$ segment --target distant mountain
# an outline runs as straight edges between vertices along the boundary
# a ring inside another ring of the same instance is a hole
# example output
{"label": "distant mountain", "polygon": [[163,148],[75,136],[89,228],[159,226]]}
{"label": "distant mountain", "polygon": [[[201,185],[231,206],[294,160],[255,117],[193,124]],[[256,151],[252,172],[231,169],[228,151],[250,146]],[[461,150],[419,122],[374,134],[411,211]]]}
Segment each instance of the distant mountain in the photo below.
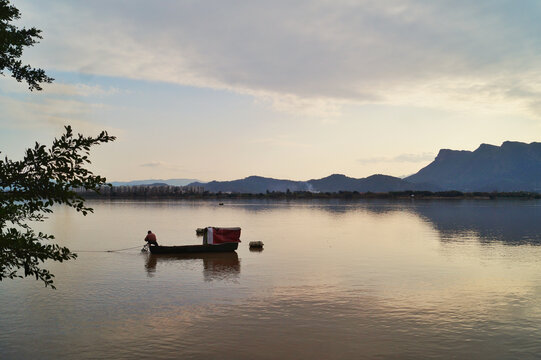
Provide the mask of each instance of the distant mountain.
{"label": "distant mountain", "polygon": [[396,177],[378,174],[359,179],[351,178],[341,174],[334,174],[318,180],[313,180],[307,181],[315,191],[326,192],[352,191],[365,192],[385,192],[394,191],[417,190],[429,190],[436,191],[440,189],[435,186],[424,184],[414,184]]}
{"label": "distant mountain", "polygon": [[110,183],[114,186],[130,186],[145,185],[149,185],[158,183],[176,186],[185,186],[189,184],[195,182],[200,181],[196,179],[170,179],[166,180],[158,179],[150,179],[148,180],[139,180],[123,182],[115,181]]}
{"label": "distant mountain", "polygon": [[346,191],[371,192],[381,192],[411,190],[439,190],[439,188],[429,185],[410,183],[399,178],[383,175],[374,175],[367,178],[356,179],[339,174],[334,174],[325,178],[306,181],[281,180],[256,176],[251,176],[244,179],[229,181],[214,181],[207,183],[200,183],[200,182],[189,184],[204,187],[206,191],[213,192],[261,193],[276,191],[279,192],[293,191],[333,192]]}
{"label": "distant mountain", "polygon": [[480,191],[484,192],[499,191],[528,191],[541,192],[541,143],[535,142],[530,144],[506,141],[500,146],[483,144],[475,151],[461,151],[442,149],[433,162],[413,175],[403,178],[377,174],[364,178],[353,178],[340,174],[334,174],[324,178],[305,181],[295,181],[254,176],[232,181],[213,181],[206,183],[191,179],[143,180],[124,182],[112,182],[114,186],[125,185],[142,185],[158,183],[181,186],[192,185],[201,186],[207,191],[214,193],[221,192],[254,193],[297,191],[330,192],[348,191],[369,192],[381,192],[413,190],[418,191],[426,190],[431,191],[454,190],[466,192]]}
{"label": "distant mountain", "polygon": [[442,149],[434,161],[414,175],[408,176],[405,180],[414,183],[428,183],[437,184],[442,188],[448,190],[471,191],[532,191],[541,192],[541,143],[535,142],[529,144],[518,142],[505,141],[501,146],[482,144],[474,151],[458,151]]}
{"label": "distant mountain", "polygon": [[257,193],[264,193],[268,190],[269,191],[285,192],[289,189],[291,191],[304,191],[308,190],[307,182],[286,180],[282,180],[257,176],[251,176],[243,179],[231,181],[213,181],[206,183],[196,182],[189,185],[202,186],[207,191],[216,193],[217,192]]}

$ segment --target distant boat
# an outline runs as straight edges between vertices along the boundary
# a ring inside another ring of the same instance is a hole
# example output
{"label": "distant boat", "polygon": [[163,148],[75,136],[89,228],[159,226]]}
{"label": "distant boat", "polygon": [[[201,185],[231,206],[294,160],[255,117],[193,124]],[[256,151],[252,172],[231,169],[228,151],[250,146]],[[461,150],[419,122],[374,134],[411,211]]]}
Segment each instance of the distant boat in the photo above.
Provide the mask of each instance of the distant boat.
{"label": "distant boat", "polygon": [[262,249],[264,245],[262,241],[251,241],[249,244],[250,249],[257,248]]}
{"label": "distant boat", "polygon": [[237,250],[240,240],[241,228],[237,227],[231,228],[227,228],[207,227],[204,232],[203,244],[201,245],[164,246],[149,246],[150,253],[155,254],[172,254],[195,253],[231,252]]}

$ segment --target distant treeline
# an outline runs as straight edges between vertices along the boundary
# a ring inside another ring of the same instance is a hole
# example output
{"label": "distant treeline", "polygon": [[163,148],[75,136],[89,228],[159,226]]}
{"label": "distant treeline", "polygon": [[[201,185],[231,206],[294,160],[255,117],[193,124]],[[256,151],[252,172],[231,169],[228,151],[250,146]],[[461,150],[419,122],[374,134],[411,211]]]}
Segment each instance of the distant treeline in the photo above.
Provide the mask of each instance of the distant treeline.
{"label": "distant treeline", "polygon": [[259,193],[255,194],[245,193],[227,193],[223,192],[213,193],[206,191],[201,192],[172,193],[119,193],[115,192],[101,193],[86,192],[81,194],[84,198],[123,199],[235,199],[403,199],[407,198],[424,199],[502,199],[506,198],[525,199],[541,199],[541,194],[533,192],[471,192],[449,191],[432,192],[430,191],[401,191],[381,193],[376,193],[368,192],[362,193],[355,191],[325,192],[310,192],[306,191],[286,192],[267,191],[266,193]]}

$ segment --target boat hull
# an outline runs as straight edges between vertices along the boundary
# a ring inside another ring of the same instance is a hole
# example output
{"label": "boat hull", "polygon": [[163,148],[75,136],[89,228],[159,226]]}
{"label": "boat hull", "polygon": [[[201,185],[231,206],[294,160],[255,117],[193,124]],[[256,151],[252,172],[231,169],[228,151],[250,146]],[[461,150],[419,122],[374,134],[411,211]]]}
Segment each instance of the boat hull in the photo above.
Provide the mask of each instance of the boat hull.
{"label": "boat hull", "polygon": [[150,246],[149,249],[152,254],[173,254],[196,253],[204,253],[227,252],[231,252],[237,250],[238,246],[238,243],[228,243],[212,245],[196,245],[174,246]]}

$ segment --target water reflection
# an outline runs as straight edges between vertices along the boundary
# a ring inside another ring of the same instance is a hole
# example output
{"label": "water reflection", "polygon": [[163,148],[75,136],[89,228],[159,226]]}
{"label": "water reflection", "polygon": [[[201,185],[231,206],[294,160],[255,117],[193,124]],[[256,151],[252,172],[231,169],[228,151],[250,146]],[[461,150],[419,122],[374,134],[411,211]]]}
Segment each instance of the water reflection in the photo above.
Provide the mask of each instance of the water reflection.
{"label": "water reflection", "polygon": [[345,216],[358,212],[366,212],[372,215],[383,216],[408,213],[429,222],[438,232],[442,241],[458,241],[476,237],[481,244],[487,244],[501,241],[507,245],[541,245],[541,202],[534,200],[503,200],[499,201],[489,200],[409,200],[403,201],[369,200],[370,201],[352,202],[342,201],[341,203],[331,202],[321,202],[313,207],[338,217]]}
{"label": "water reflection", "polygon": [[203,273],[205,281],[229,279],[238,277],[240,273],[240,261],[236,252],[229,252],[225,253],[210,253],[188,254],[146,254],[145,269],[148,275],[152,277],[156,272],[159,263],[170,265],[175,265],[182,266],[188,263],[192,265],[195,263],[198,265],[202,263],[197,260],[202,260],[203,269]]}
{"label": "water reflection", "polygon": [[[223,207],[210,202],[126,203],[94,203],[95,215],[84,218],[76,214],[55,211],[50,223],[61,244],[76,249],[96,250],[82,253],[76,261],[52,265],[59,290],[44,289],[30,279],[0,283],[0,345],[2,358],[147,358],[236,359],[313,358],[346,359],[371,358],[472,358],[538,358],[541,348],[537,335],[541,330],[541,275],[539,265],[541,246],[507,246],[526,243],[541,244],[541,201],[332,201],[226,203]],[[139,255],[136,249],[121,253],[104,253],[97,250],[133,247],[148,228],[159,230],[159,241],[165,245],[194,244],[194,228],[206,225],[237,225],[243,227],[243,242],[236,253],[185,255]],[[247,244],[256,239],[267,244],[264,253],[250,252]],[[209,341],[202,341],[202,334],[220,334]],[[241,277],[239,255],[244,263]]]}
{"label": "water reflection", "polygon": [[495,241],[502,242],[508,245],[520,245],[524,244],[535,245],[541,245],[541,208],[538,202],[520,201],[504,201],[500,202],[488,201],[469,201],[443,202],[425,202],[415,204],[412,209],[418,215],[431,222],[440,234],[442,241],[454,241],[464,237],[476,236],[481,244],[487,244]]}

